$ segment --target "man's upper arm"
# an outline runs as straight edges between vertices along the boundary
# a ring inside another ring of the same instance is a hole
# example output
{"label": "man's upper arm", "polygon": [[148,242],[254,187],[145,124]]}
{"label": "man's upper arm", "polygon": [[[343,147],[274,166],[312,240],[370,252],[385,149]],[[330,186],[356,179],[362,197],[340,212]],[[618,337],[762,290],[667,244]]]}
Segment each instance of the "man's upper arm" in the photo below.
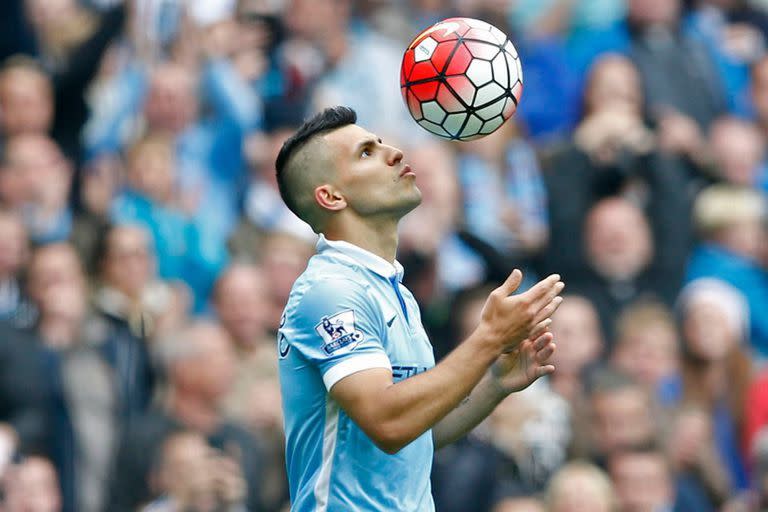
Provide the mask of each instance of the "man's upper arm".
{"label": "man's upper arm", "polygon": [[291,318],[281,330],[280,335],[286,337],[291,347],[299,352],[320,371],[327,390],[331,390],[340,380],[359,372],[376,368],[391,371],[391,364],[381,342],[385,326],[374,300],[363,285],[344,277],[335,277],[319,281],[306,291]]}

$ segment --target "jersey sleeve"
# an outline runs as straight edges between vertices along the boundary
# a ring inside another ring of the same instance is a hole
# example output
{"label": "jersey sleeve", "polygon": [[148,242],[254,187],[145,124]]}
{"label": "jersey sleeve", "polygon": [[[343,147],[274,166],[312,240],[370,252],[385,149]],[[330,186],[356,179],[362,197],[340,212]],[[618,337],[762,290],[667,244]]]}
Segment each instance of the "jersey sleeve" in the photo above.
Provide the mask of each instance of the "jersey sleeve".
{"label": "jersey sleeve", "polygon": [[357,372],[374,368],[391,368],[391,364],[382,344],[382,337],[385,328],[381,313],[377,313],[374,299],[362,284],[343,278],[329,278],[316,283],[304,295],[295,309],[291,323],[285,334],[290,345],[320,370],[326,389],[330,390],[338,381]]}

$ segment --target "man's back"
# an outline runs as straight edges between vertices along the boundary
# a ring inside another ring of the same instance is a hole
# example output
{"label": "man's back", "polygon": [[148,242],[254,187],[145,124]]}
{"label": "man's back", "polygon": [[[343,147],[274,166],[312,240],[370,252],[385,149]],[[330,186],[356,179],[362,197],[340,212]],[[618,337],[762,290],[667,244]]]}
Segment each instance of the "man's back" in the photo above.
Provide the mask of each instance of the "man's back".
{"label": "man's back", "polygon": [[432,432],[428,431],[394,455],[384,453],[373,442],[331,398],[328,392],[336,382],[353,373],[372,368],[391,368],[395,383],[435,366],[432,348],[422,327],[417,304],[408,290],[399,283],[403,270],[368,252],[344,242],[329,242],[321,238],[318,255],[312,258],[305,273],[296,281],[284,313],[278,337],[282,394],[286,422],[287,462],[293,510],[433,510],[429,480],[433,449]]}

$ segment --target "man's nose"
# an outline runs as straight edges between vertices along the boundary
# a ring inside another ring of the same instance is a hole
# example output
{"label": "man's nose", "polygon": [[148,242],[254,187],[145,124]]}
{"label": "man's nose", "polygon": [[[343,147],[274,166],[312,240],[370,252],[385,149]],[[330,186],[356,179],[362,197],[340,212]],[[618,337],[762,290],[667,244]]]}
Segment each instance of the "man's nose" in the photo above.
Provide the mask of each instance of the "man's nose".
{"label": "man's nose", "polygon": [[403,155],[402,151],[394,147],[390,147],[390,149],[388,161],[388,165],[392,166],[397,164],[403,159]]}

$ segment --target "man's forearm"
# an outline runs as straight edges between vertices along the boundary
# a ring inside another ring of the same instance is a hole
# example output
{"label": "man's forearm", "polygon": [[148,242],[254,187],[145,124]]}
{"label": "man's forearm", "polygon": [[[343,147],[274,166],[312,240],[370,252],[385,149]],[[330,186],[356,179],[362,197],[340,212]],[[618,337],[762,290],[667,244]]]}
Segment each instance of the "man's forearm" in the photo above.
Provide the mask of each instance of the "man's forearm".
{"label": "man's forearm", "polygon": [[385,451],[394,453],[433,427],[463,401],[478,384],[498,355],[492,345],[487,344],[481,335],[474,334],[452,352],[436,366],[428,371],[391,385],[380,391],[375,402],[361,399],[356,403],[344,403],[342,397],[340,404],[345,410],[354,409],[361,411],[362,415],[372,419],[367,426],[361,425],[369,436]]}
{"label": "man's forearm", "polygon": [[508,394],[497,383],[489,370],[468,397],[458,406],[448,414],[433,427],[433,436],[435,448],[439,449],[460,439],[486,418],[494,409]]}

